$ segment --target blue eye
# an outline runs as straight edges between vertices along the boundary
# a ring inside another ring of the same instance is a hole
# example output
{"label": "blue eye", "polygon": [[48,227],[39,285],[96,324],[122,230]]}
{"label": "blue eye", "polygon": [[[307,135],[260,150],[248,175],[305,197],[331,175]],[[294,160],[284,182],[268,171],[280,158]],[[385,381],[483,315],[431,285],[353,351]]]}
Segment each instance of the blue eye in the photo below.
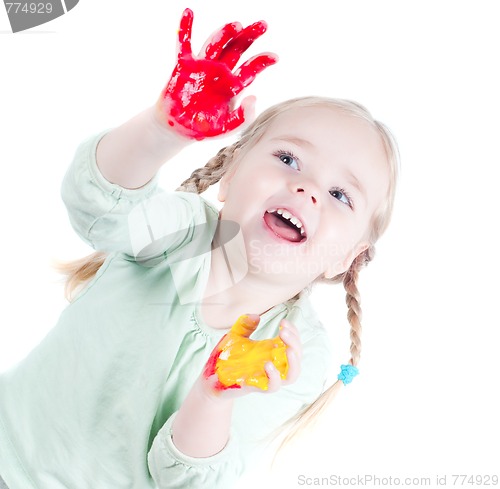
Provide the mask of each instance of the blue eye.
{"label": "blue eye", "polygon": [[332,188],[334,189],[330,190],[330,194],[335,198],[344,204],[347,205],[352,209],[353,209],[353,204],[352,200],[345,190],[341,188]]}
{"label": "blue eye", "polygon": [[288,151],[278,151],[273,155],[279,158],[284,164],[293,168],[297,170],[299,170],[298,162],[298,158]]}

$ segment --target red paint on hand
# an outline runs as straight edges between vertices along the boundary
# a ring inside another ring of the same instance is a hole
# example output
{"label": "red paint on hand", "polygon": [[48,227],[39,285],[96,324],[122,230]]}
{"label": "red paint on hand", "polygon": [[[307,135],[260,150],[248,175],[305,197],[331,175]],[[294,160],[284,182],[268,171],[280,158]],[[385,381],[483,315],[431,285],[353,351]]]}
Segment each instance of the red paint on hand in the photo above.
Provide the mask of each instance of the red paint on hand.
{"label": "red paint on hand", "polygon": [[212,35],[207,41],[199,56],[193,56],[191,46],[191,38],[193,15],[191,9],[185,9],[181,20],[178,36],[179,41],[177,62],[170,80],[162,93],[158,105],[167,123],[184,136],[199,140],[223,134],[240,126],[245,120],[244,112],[241,106],[233,110],[231,104],[233,98],[252,82],[259,73],[277,61],[276,55],[268,52],[253,57],[244,63],[233,73],[232,71],[243,53],[250,47],[252,43],[266,31],[267,26],[262,20],[244,28],[238,23],[227,24]]}

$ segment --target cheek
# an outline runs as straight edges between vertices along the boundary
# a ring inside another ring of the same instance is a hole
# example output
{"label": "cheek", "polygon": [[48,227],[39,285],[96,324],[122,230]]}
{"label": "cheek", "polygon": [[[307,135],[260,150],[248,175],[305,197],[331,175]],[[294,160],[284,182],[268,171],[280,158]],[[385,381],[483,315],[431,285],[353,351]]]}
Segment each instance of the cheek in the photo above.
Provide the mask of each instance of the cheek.
{"label": "cheek", "polygon": [[[235,177],[230,184],[228,196],[238,205],[250,204],[258,206],[262,206],[269,197],[276,193],[277,189],[277,183],[281,180],[275,171],[271,172],[261,167],[256,166],[253,168],[245,168],[240,172]],[[262,178],[264,174],[266,178]]]}
{"label": "cheek", "polygon": [[356,247],[362,238],[364,226],[355,219],[338,209],[334,209],[323,222],[323,231],[319,237],[319,243],[325,243],[321,245],[325,251],[325,257],[329,262],[336,261],[342,261],[349,256]]}

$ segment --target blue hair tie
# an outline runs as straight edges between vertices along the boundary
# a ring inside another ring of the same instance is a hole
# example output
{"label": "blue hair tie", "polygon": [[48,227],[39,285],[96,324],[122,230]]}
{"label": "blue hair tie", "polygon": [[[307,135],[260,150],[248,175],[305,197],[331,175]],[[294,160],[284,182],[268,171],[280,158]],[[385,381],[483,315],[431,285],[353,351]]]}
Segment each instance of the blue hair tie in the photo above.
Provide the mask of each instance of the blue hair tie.
{"label": "blue hair tie", "polygon": [[348,364],[349,365],[341,365],[341,371],[337,378],[342,381],[345,385],[349,384],[353,379],[355,376],[359,374],[359,372],[358,368],[352,365]]}

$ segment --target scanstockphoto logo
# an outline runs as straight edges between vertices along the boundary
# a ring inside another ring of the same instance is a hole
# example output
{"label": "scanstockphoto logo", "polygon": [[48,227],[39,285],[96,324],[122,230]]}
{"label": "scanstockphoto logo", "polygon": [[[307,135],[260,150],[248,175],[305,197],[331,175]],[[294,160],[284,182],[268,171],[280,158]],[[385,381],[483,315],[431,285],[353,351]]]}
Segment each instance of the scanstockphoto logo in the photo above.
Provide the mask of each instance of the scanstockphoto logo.
{"label": "scanstockphoto logo", "polygon": [[23,31],[51,21],[63,15],[71,10],[78,4],[79,0],[55,0],[40,2],[9,2],[4,0],[4,4],[13,33]]}

